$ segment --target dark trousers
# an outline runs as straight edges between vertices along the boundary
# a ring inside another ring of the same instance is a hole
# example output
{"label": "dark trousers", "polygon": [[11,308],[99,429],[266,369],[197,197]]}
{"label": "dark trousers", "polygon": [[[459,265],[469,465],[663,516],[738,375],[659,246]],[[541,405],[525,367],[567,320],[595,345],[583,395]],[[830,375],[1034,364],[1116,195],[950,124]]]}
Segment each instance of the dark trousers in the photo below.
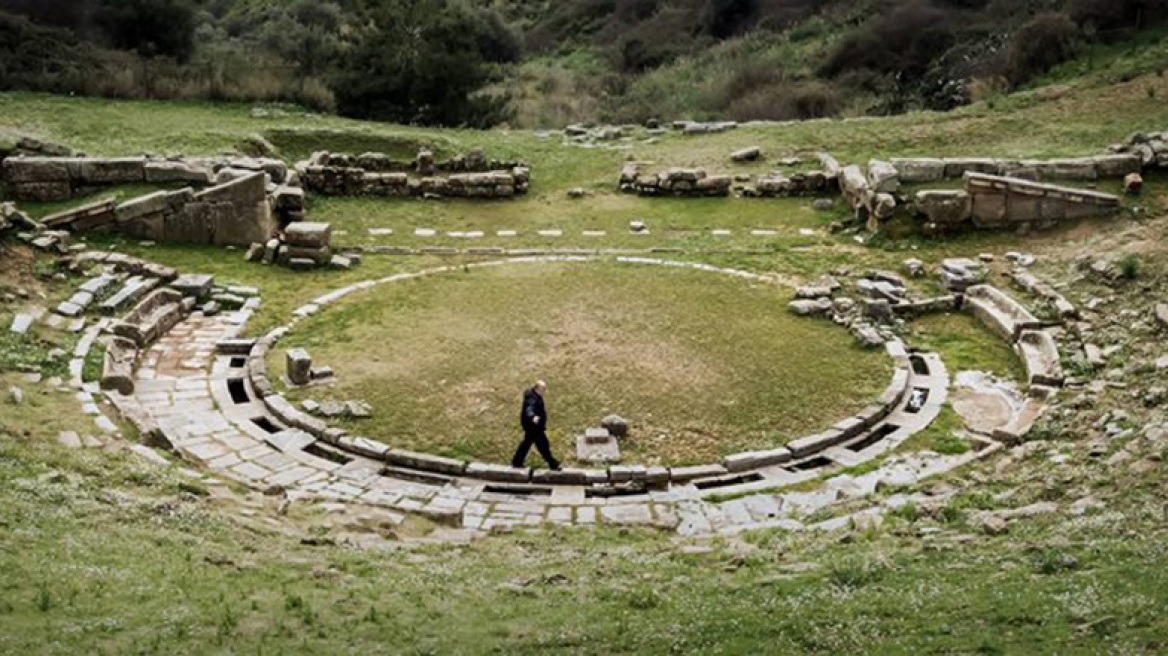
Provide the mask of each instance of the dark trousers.
{"label": "dark trousers", "polygon": [[559,467],[559,463],[554,457],[551,452],[550,445],[545,431],[541,430],[525,431],[523,441],[518,448],[512,460],[512,466],[518,468],[522,468],[530,449],[533,443],[542,458],[543,458],[551,469],[555,469]]}

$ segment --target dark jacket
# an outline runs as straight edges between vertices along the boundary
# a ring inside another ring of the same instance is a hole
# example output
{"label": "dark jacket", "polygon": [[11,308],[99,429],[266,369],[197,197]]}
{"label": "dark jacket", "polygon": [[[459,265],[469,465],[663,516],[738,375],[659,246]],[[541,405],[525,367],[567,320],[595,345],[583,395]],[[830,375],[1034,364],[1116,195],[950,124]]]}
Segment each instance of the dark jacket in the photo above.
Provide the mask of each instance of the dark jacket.
{"label": "dark jacket", "polygon": [[[523,395],[523,400],[521,414],[521,426],[525,432],[541,432],[546,430],[548,420],[542,396],[533,387],[526,390]],[[532,421],[535,417],[539,417],[539,422]]]}

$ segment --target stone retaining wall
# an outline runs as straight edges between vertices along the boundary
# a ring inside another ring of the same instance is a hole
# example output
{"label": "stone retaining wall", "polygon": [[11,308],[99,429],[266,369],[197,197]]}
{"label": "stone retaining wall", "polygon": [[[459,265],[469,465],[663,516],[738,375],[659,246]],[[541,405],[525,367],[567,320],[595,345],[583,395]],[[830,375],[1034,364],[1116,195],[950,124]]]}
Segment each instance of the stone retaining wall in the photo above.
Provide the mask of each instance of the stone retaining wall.
{"label": "stone retaining wall", "polygon": [[[524,162],[489,160],[479,151],[435,163],[430,151],[422,151],[411,161],[391,160],[383,154],[369,153],[356,156],[321,151],[295,167],[308,191],[328,196],[404,196],[482,198],[505,198],[526,193],[530,183],[530,169]],[[437,176],[436,172],[444,172],[446,176]]]}
{"label": "stone retaining wall", "polygon": [[[81,232],[93,230],[111,230],[144,240],[205,244],[245,246],[255,242],[265,242],[277,230],[279,221],[273,213],[268,194],[267,174],[257,171],[199,191],[188,187],[174,191],[162,191],[131,199],[119,204],[111,200],[103,200],[47,217],[43,220],[47,226]],[[285,187],[274,187],[274,192]]]}
{"label": "stone retaining wall", "polygon": [[1122,178],[1131,173],[1139,173],[1144,166],[1138,155],[1122,153],[1090,157],[1044,160],[1028,160],[972,157],[962,158],[894,158],[888,161],[900,183],[926,183],[962,178],[968,173],[974,173],[1028,179],[1035,181],[1056,180],[1092,181],[1101,179]]}
{"label": "stone retaining wall", "polygon": [[730,196],[732,179],[729,175],[708,175],[704,169],[671,168],[657,173],[642,173],[638,164],[630,163],[623,167],[617,187],[622,191],[647,196],[702,197],[721,197]]}
{"label": "stone retaining wall", "polygon": [[1065,220],[1105,216],[1117,213],[1122,205],[1118,196],[1098,192],[1040,183],[1020,179],[971,172],[965,174],[966,190],[929,190],[918,192],[915,199],[916,210],[926,218],[926,232],[937,233],[947,231],[971,223],[978,228],[995,228],[1021,226],[1049,226]]}
{"label": "stone retaining wall", "polygon": [[245,158],[187,158],[161,159],[142,156],[106,158],[82,157],[33,157],[15,156],[6,158],[0,166],[0,177],[18,200],[46,202],[66,200],[107,186],[140,183],[181,183],[201,187],[219,184],[257,172],[266,172],[274,183],[283,184],[287,179],[287,169],[280,160]]}

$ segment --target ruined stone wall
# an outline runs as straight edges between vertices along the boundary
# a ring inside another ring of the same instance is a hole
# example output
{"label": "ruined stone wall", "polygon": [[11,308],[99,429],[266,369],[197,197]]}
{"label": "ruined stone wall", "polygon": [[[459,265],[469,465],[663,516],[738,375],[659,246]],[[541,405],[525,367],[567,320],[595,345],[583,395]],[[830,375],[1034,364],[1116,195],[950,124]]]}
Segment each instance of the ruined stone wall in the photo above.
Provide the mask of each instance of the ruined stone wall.
{"label": "ruined stone wall", "polygon": [[730,195],[732,180],[730,175],[708,175],[704,169],[671,168],[657,173],[641,173],[639,164],[631,163],[623,167],[619,181],[619,189],[625,192],[648,196],[701,197],[724,197]]}
{"label": "ruined stone wall", "polygon": [[[279,228],[279,221],[269,200],[268,178],[265,173],[257,171],[198,192],[189,187],[173,191],[160,191],[123,202],[101,201],[44,218],[45,226],[79,232],[94,230],[115,231],[135,238],[162,242],[246,246],[254,242],[264,242]],[[276,192],[284,187],[275,187]]]}
{"label": "ruined stone wall", "polygon": [[1036,181],[1064,180],[1069,181],[1093,181],[1102,179],[1119,178],[1142,171],[1143,164],[1138,156],[1128,152],[1090,157],[1044,160],[1032,160],[985,158],[893,158],[888,162],[899,182],[912,184],[936,182],[948,179],[960,179],[967,173],[976,173],[1025,179]]}
{"label": "ruined stone wall", "polygon": [[936,233],[947,231],[970,223],[978,228],[1031,227],[1046,227],[1065,220],[1105,216],[1118,212],[1121,206],[1119,197],[1110,194],[1040,183],[1014,178],[969,172],[965,174],[966,190],[940,190],[919,192],[916,196],[917,211],[926,217],[926,231]]}
{"label": "ruined stone wall", "polygon": [[306,161],[297,164],[296,169],[308,191],[328,196],[403,196],[481,198],[505,198],[527,193],[531,172],[525,163],[488,159],[479,151],[436,162],[431,151],[422,150],[413,160],[392,160],[383,154],[367,153],[357,156],[319,152]]}
{"label": "ruined stone wall", "polygon": [[67,200],[107,186],[138,183],[174,184],[179,183],[201,187],[219,184],[260,171],[265,172],[275,184],[289,181],[286,166],[278,160],[237,157],[233,158],[185,158],[163,159],[140,156],[111,158],[26,156],[18,155],[5,158],[0,166],[0,176],[17,200],[47,202]]}

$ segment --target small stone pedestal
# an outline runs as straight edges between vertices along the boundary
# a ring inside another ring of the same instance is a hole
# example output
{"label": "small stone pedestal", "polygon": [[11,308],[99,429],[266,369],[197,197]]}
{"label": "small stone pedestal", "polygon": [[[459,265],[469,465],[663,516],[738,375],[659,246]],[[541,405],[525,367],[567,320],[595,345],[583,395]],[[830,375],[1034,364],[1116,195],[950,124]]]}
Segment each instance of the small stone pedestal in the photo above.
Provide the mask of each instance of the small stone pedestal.
{"label": "small stone pedestal", "polygon": [[611,435],[606,428],[588,428],[584,434],[577,437],[577,460],[593,464],[615,463],[620,462],[620,451],[617,439]]}
{"label": "small stone pedestal", "polygon": [[286,373],[288,380],[291,384],[299,386],[308,384],[311,380],[311,369],[312,361],[310,356],[306,350],[299,348],[289,349],[286,353]]}

